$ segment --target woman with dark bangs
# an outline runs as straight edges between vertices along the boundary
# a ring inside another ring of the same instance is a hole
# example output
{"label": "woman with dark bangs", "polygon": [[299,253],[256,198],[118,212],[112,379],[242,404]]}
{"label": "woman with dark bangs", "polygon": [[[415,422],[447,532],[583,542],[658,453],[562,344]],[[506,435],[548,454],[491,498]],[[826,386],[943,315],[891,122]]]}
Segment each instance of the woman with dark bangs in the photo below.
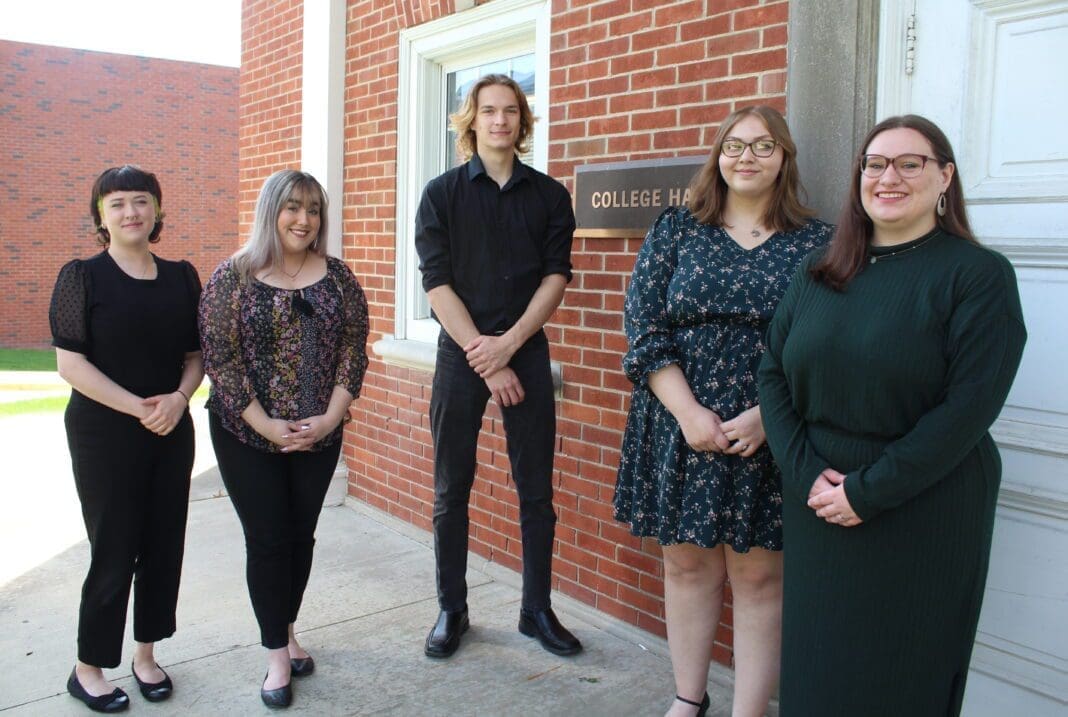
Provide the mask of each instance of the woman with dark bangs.
{"label": "woman with dark bangs", "polygon": [[766,437],[783,473],[785,563],[781,708],[782,717],[959,715],[984,588],[1001,467],[998,451],[988,431],[1003,406],[1020,361],[1026,337],[1013,267],[1003,256],[979,245],[971,232],[953,150],[940,128],[919,115],[891,117],[871,129],[853,166],[849,200],[831,244],[800,267],[771,324],[759,381]]}
{"label": "woman with dark bangs", "polygon": [[629,523],[634,535],[655,537],[663,545],[665,612],[676,694],[667,716],[705,715],[711,703],[706,691],[710,660],[728,578],[733,592],[735,679],[733,716],[763,716],[778,679],[782,556],[780,475],[765,444],[756,386],[756,370],[764,350],[763,333],[801,258],[829,239],[831,227],[813,219],[801,202],[795,147],[782,115],[767,105],[739,109],[722,122],[709,157],[693,183],[688,207],[668,208],[651,228],[639,253],[625,303],[625,328],[629,344],[623,367],[634,386],[624,437],[615,497],[615,518]]}
{"label": "woman with dark bangs", "polygon": [[90,208],[99,243],[106,249],[88,260],[73,260],[61,269],[53,292],[49,315],[59,374],[73,386],[65,420],[75,482],[91,547],[90,569],[83,585],[78,624],[78,659],[67,683],[69,693],[95,711],[115,712],[128,709],[128,695],[105,679],[102,668],[120,665],[128,599],[133,580],[135,649],[131,668],[142,695],[149,701],[161,701],[172,695],[173,683],[154,658],[154,642],[173,635],[195,441],[187,402],[204,377],[195,316],[201,288],[196,270],[189,262],[162,260],[150,251],[163,229],[160,185],[153,174],[130,165],[105,170],[93,185]]}

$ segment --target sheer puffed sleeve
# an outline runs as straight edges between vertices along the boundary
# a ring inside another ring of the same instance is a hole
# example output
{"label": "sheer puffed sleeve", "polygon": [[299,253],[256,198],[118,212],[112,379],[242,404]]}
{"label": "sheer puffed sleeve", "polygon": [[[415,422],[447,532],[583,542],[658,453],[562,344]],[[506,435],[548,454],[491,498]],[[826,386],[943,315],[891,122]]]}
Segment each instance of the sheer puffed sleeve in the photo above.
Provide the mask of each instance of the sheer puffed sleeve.
{"label": "sheer puffed sleeve", "polygon": [[204,289],[200,299],[199,316],[200,340],[205,372],[209,376],[213,389],[233,415],[240,416],[256,396],[242,352],[241,337],[243,288],[236,273],[227,259],[215,270]]}
{"label": "sheer puffed sleeve", "polygon": [[334,384],[344,387],[355,399],[360,395],[363,379],[368,366],[366,347],[369,329],[368,307],[365,295],[355,276],[346,264],[338,260],[331,259],[331,268],[343,292],[343,308],[344,316]]}
{"label": "sheer puffed sleeve", "polygon": [[49,318],[54,347],[82,354],[88,354],[90,349],[88,305],[88,277],[83,262],[79,260],[73,260],[62,267],[56,281],[50,303]]}

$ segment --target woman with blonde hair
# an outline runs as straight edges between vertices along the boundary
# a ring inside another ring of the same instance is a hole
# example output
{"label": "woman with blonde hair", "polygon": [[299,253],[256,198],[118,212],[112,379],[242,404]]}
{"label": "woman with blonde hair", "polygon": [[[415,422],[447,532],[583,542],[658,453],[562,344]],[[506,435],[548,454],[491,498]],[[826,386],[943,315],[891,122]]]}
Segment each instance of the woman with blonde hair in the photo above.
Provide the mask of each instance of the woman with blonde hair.
{"label": "woman with blonde hair", "polygon": [[241,522],[246,540],[248,586],[263,645],[268,651],[268,670],[261,689],[261,700],[270,707],[287,707],[292,701],[291,676],[311,675],[316,664],[296,639],[294,628],[311,569],[316,523],[341,450],[342,428],[350,403],[359,395],[367,365],[368,308],[360,285],[346,264],[325,254],[327,196],[315,178],[303,172],[283,170],[266,179],[257,203],[251,238],[237,253],[218,267],[205,287],[199,311],[205,368],[212,382],[208,405],[212,438],[222,478]]}
{"label": "woman with blonde hair", "polygon": [[629,523],[635,535],[656,537],[663,547],[667,630],[677,696],[667,716],[705,715],[710,701],[706,691],[710,659],[728,579],[733,593],[735,680],[733,716],[763,716],[778,677],[782,560],[781,477],[765,445],[756,388],[756,370],[764,350],[763,333],[801,258],[830,238],[830,227],[814,219],[801,202],[795,148],[782,115],[767,105],[738,109],[724,120],[716,135],[711,154],[692,184],[689,206],[669,208],[656,220],[639,252],[625,304],[625,328],[629,345],[623,368],[634,386],[624,437],[615,497],[615,518]]}

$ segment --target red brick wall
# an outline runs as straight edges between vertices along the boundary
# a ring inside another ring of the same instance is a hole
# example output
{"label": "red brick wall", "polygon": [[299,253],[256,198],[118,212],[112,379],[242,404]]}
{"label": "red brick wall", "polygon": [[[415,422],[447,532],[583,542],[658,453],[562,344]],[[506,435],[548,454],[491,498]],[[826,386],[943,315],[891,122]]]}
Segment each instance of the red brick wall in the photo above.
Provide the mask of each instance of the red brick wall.
{"label": "red brick wall", "polygon": [[[642,3],[553,0],[550,107],[550,173],[573,188],[574,167],[579,164],[701,153],[709,147],[717,122],[737,106],[764,101],[784,109],[787,3],[752,0],[698,0]],[[558,520],[554,588],[635,625],[663,636],[662,569],[656,541],[640,541],[612,519],[611,499],[630,387],[619,369],[625,342],[621,329],[623,295],[640,239],[578,239],[574,243],[575,278],[548,328],[554,359],[563,364],[564,394],[560,404],[555,483]],[[347,17],[344,212],[344,253],[368,293],[372,342],[394,332],[397,74],[398,31],[452,13],[453,4],[444,0],[349,0]],[[431,529],[433,459],[427,418],[430,374],[385,364],[373,357],[362,396],[354,405],[345,447],[353,496],[427,530]],[[471,548],[482,556],[519,571],[521,565],[518,520],[499,412],[491,405],[484,420],[471,508]],[[248,167],[276,163],[281,149],[267,143],[268,153],[246,156],[247,114],[242,114],[242,180]],[[720,662],[730,662],[729,608],[715,653]],[[249,91],[242,103],[276,104],[269,91]],[[288,84],[276,102],[283,112],[291,103]],[[246,28],[251,7],[263,4],[245,0]]]}
{"label": "red brick wall", "polygon": [[286,168],[299,169],[301,160],[303,12],[303,0],[244,0],[242,4],[242,46],[240,76],[239,183],[239,229],[242,242],[247,237],[252,221],[256,201],[264,180],[275,171]]}
{"label": "red brick wall", "polygon": [[[598,3],[553,0],[550,94],[550,174],[572,187],[576,164],[701,153],[709,147],[718,122],[737,106],[764,101],[784,110],[787,3],[752,0],[637,3],[655,8],[633,13],[630,1]],[[611,501],[630,386],[621,373],[623,293],[641,240],[578,238],[574,245],[575,278],[548,329],[555,359],[563,364],[564,394],[559,406],[559,437],[555,481],[558,522],[554,588],[639,627],[663,635],[662,568],[655,540],[640,541],[612,519]],[[434,19],[436,3],[412,3],[402,15],[393,0],[368,0],[349,4],[348,57],[354,68],[347,78],[345,248],[369,294],[373,341],[394,330],[394,227],[397,77],[396,32],[416,20]],[[354,496],[429,531],[433,496],[432,457],[428,424],[429,374],[372,361],[362,399],[355,404],[346,447]],[[512,488],[499,413],[492,405],[484,422],[471,507],[471,548],[486,558],[518,570],[521,564],[517,506]],[[715,653],[720,662],[730,662],[729,608]]]}
{"label": "red brick wall", "polygon": [[204,278],[237,244],[237,68],[224,67],[0,41],[0,283],[5,298],[0,303],[0,347],[43,347],[49,345],[48,304],[59,267],[72,258],[89,256],[101,250],[95,241],[88,209],[93,180],[104,168],[130,162],[157,174],[162,186],[165,227],[155,251],[164,258],[191,260]]}

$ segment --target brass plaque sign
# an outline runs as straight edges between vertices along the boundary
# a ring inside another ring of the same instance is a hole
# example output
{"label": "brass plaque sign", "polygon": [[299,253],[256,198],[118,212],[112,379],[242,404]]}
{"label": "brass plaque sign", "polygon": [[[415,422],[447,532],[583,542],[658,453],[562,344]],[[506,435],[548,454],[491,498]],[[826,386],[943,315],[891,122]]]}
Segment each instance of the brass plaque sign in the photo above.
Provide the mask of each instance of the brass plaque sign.
{"label": "brass plaque sign", "polygon": [[688,201],[689,185],[693,177],[707,159],[707,155],[576,166],[574,202],[577,228],[575,236],[612,237],[628,238],[644,236],[654,220],[666,207],[684,204]]}

